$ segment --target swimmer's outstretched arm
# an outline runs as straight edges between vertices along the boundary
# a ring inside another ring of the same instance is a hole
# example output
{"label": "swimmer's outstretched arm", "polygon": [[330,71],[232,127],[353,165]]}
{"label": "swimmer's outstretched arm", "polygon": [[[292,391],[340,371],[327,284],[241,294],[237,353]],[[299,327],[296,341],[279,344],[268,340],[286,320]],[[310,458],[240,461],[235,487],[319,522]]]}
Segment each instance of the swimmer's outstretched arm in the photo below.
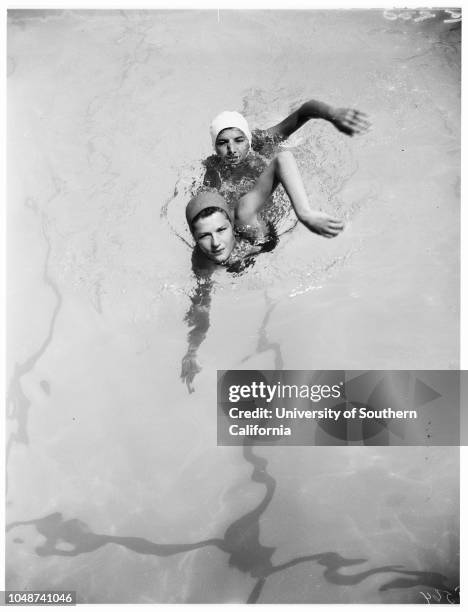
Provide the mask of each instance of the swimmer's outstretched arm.
{"label": "swimmer's outstretched arm", "polygon": [[340,131],[350,136],[366,132],[370,127],[370,123],[366,114],[358,110],[349,108],[335,108],[325,103],[315,100],[310,100],[305,103],[297,110],[276,125],[266,130],[269,135],[286,139],[293,133],[311,119],[323,119],[329,121]]}
{"label": "swimmer's outstretched arm", "polygon": [[197,353],[198,349],[205,338],[209,328],[210,322],[209,314],[210,310],[212,282],[207,278],[204,283],[199,280],[194,292],[191,296],[191,304],[189,309],[185,316],[185,320],[189,326],[187,351],[182,360],[180,377],[182,381],[186,383],[189,393],[194,392],[194,387],[193,383],[195,376],[202,370],[197,359]]}
{"label": "swimmer's outstretched arm", "polygon": [[311,231],[328,238],[336,237],[344,228],[344,222],[319,210],[313,210],[310,205],[299,170],[293,155],[288,151],[279,152],[257,180],[253,189],[240,198],[239,204],[236,215],[236,222],[241,225],[254,226],[258,225],[258,214],[267,200],[276,188],[278,184],[282,184],[291,202],[298,219],[302,223]]}

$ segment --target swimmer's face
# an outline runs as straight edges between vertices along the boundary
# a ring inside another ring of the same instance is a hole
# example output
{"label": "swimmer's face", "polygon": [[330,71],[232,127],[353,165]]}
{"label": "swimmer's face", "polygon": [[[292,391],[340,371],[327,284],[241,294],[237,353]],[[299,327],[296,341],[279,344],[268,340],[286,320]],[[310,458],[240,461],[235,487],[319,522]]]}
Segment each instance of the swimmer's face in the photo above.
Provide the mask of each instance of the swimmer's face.
{"label": "swimmer's face", "polygon": [[229,165],[237,165],[240,163],[246,158],[250,148],[249,142],[244,132],[237,128],[226,128],[219,133],[216,139],[215,148],[217,154]]}
{"label": "swimmer's face", "polygon": [[192,228],[193,235],[198,246],[203,253],[210,259],[219,264],[224,263],[229,257],[234,247],[235,239],[232,224],[224,213],[220,212],[216,212],[207,217],[198,219],[194,224]]}

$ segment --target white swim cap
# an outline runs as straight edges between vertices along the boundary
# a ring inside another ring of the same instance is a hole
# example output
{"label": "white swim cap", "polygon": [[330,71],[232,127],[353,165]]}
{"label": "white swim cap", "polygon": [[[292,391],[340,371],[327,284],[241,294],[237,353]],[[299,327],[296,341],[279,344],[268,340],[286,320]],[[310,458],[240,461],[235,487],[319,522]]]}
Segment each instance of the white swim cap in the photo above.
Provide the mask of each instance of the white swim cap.
{"label": "white swim cap", "polygon": [[244,133],[248,140],[250,146],[252,139],[252,135],[246,120],[241,114],[235,111],[224,111],[216,116],[213,120],[210,126],[210,131],[213,147],[215,147],[216,139],[219,133],[223,130],[229,128],[237,128]]}

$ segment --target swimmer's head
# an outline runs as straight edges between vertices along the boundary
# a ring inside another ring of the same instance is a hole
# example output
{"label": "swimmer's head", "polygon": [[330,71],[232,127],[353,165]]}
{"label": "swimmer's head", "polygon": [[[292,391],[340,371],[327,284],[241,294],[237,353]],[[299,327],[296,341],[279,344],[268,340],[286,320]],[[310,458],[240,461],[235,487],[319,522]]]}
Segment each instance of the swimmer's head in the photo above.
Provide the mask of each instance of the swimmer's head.
{"label": "swimmer's head", "polygon": [[214,149],[221,159],[230,165],[237,165],[244,160],[249,153],[252,137],[247,121],[240,113],[233,111],[224,111],[215,117],[210,126],[210,132]]}
{"label": "swimmer's head", "polygon": [[223,197],[217,193],[211,192],[202,192],[190,200],[186,208],[186,218],[197,245],[203,254],[215,263],[222,264],[228,259],[235,245],[235,240],[233,228],[233,215]]}

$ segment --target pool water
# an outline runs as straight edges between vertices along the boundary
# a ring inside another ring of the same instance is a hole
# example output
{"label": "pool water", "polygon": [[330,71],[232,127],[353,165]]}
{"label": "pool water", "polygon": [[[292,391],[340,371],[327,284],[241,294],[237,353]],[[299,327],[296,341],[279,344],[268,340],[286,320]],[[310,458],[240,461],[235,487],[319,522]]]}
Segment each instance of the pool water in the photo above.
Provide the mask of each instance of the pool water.
{"label": "pool water", "polygon": [[[216,447],[216,369],[457,369],[459,365],[459,298],[460,17],[458,11],[9,11],[8,46],[8,246],[7,589],[76,589],[79,603],[222,602],[295,603],[423,603],[438,590],[455,599],[458,585],[458,449],[454,447]],[[296,155],[311,202],[347,220],[344,234],[329,242],[298,226],[282,235],[275,250],[261,255],[243,274],[218,274],[212,291],[207,334],[197,354],[201,368],[190,394],[180,379],[181,360],[187,349],[187,314],[195,286],[190,264],[190,238],[184,223],[184,202],[203,175],[202,160],[211,154],[208,124],[223,109],[243,111],[252,127],[269,128],[310,97],[368,112],[374,129],[365,136],[348,138],[323,121],[311,121],[284,145]]]}

